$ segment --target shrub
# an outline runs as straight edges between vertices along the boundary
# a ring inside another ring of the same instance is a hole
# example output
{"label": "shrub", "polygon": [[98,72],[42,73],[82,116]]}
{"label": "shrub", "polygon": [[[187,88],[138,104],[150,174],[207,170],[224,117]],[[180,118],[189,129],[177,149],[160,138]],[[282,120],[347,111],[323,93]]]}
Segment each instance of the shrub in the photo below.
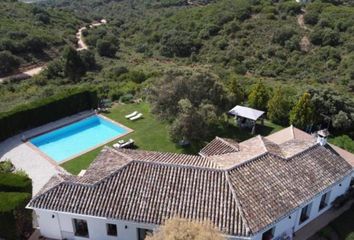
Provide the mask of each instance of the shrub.
{"label": "shrub", "polygon": [[118,49],[109,41],[105,40],[98,40],[96,45],[97,49],[98,52],[100,56],[110,57],[114,57]]}
{"label": "shrub", "polygon": [[26,176],[20,175],[22,174],[4,173],[0,173],[0,192],[23,192],[32,193],[32,184],[31,179]]}
{"label": "shrub", "polygon": [[97,96],[96,92],[85,89],[71,89],[73,90],[68,90],[52,97],[45,99],[38,100],[28,104],[21,105],[10,111],[6,112],[0,114],[0,126],[2,126],[2,130],[0,132],[0,141],[1,141],[22,131],[31,128],[39,126],[46,123],[51,122],[66,116],[74,114],[81,111],[97,107]]}
{"label": "shrub", "polygon": [[11,72],[15,69],[19,67],[20,63],[20,61],[16,56],[12,55],[12,53],[8,51],[1,51],[0,54],[0,75],[6,74]]}
{"label": "shrub", "polygon": [[274,33],[272,40],[275,43],[277,43],[283,46],[284,46],[286,41],[290,39],[295,35],[295,31],[291,28],[287,27],[282,27],[284,28],[281,28]]}
{"label": "shrub", "polygon": [[132,94],[127,94],[123,95],[120,99],[120,101],[125,102],[123,103],[127,103],[132,101],[134,97]]}
{"label": "shrub", "polygon": [[0,174],[3,173],[11,173],[14,169],[14,167],[10,160],[7,160],[0,162]]}
{"label": "shrub", "polygon": [[32,219],[31,211],[25,209],[26,204],[28,203],[31,198],[31,194],[27,193],[17,192],[0,192],[0,238],[12,240],[19,239],[27,239],[29,236],[24,236],[27,231],[31,231],[32,225],[31,223]]}

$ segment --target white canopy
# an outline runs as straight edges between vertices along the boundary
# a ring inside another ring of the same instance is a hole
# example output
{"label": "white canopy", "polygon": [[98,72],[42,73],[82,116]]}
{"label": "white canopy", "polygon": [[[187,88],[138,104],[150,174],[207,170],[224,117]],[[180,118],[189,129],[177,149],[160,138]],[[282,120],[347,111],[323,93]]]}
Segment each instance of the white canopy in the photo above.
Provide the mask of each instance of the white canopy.
{"label": "white canopy", "polygon": [[266,112],[262,111],[247,107],[237,105],[232,109],[228,113],[237,116],[242,117],[256,121],[259,118]]}

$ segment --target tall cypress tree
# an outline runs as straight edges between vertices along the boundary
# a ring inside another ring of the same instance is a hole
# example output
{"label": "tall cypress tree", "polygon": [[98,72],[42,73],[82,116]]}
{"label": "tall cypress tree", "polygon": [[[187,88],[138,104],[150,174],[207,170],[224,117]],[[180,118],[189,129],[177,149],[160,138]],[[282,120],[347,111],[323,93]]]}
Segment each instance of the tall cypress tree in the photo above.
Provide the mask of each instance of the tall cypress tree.
{"label": "tall cypress tree", "polygon": [[268,109],[267,116],[272,122],[277,123],[283,125],[287,125],[289,121],[289,115],[291,104],[284,91],[283,88],[279,87],[275,90],[273,97],[268,101]]}
{"label": "tall cypress tree", "polygon": [[297,127],[304,129],[312,124],[313,124],[314,118],[314,108],[313,104],[311,100],[311,96],[309,93],[305,92],[293,108],[290,113],[290,118],[289,116],[290,123]]}
{"label": "tall cypress tree", "polygon": [[261,110],[266,110],[268,101],[269,99],[269,95],[268,91],[262,81],[260,81],[255,85],[254,85],[248,97],[248,102],[250,106],[250,107]]}

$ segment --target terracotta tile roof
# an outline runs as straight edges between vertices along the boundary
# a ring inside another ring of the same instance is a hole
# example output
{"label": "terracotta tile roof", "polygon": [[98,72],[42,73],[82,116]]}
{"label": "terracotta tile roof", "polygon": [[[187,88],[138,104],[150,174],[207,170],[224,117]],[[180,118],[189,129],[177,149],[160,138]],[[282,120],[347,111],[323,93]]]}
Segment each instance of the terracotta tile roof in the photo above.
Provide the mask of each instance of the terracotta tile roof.
{"label": "terracotta tile roof", "polygon": [[272,154],[266,154],[252,161],[238,167],[228,172],[231,184],[235,191],[236,195],[244,214],[245,219],[247,219],[251,232],[257,232],[293,210],[316,195],[341,179],[345,176],[351,173],[352,169],[346,161],[328,149],[318,145],[316,145],[289,159],[285,160]]}
{"label": "terracotta tile roof", "polygon": [[334,150],[335,151],[350,164],[354,169],[354,154],[351,153],[343,149],[331,144],[329,144]]}
{"label": "terracotta tile roof", "polygon": [[[105,148],[82,177],[74,176],[61,176],[53,180],[30,202],[29,207],[45,209],[155,224],[162,224],[166,218],[177,216],[197,220],[209,219],[225,234],[244,236],[257,233],[278,219],[284,216],[352,172],[353,168],[344,158],[343,152],[337,152],[329,146],[320,146],[302,132],[294,128],[266,138],[258,136],[237,144],[233,141],[217,138],[204,152],[210,155],[207,157],[179,154],[132,150],[117,150]],[[228,151],[230,144],[238,147],[238,151]],[[210,146],[219,146],[227,152],[222,155],[218,149]]]}
{"label": "terracotta tile roof", "polygon": [[237,152],[239,151],[239,144],[235,141],[231,139],[217,137],[214,139],[209,143],[202,149],[200,150],[199,154],[202,156],[223,155],[222,154]]}
{"label": "terracotta tile roof", "polygon": [[33,199],[29,206],[36,208],[42,208],[67,212],[148,223],[157,224],[163,223],[165,219],[175,216],[197,220],[210,219],[220,230],[232,235],[248,235],[247,227],[224,172],[219,170],[185,167],[148,162],[142,162],[132,161],[117,171],[108,178],[92,186],[70,182],[63,182],[41,195]]}

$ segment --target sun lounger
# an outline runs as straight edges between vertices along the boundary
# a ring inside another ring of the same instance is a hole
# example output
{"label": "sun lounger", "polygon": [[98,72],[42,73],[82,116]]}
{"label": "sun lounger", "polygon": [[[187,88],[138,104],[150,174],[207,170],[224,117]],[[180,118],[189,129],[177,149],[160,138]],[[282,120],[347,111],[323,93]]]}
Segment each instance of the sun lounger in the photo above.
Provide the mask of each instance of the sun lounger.
{"label": "sun lounger", "polygon": [[125,116],[125,118],[129,118],[128,119],[133,117],[139,113],[136,111],[134,111],[134,112]]}
{"label": "sun lounger", "polygon": [[116,148],[128,148],[134,145],[134,140],[132,139],[128,139],[130,140],[126,142],[121,144],[119,143],[114,144],[113,147]]}
{"label": "sun lounger", "polygon": [[132,121],[136,120],[142,117],[144,115],[141,113],[140,113],[135,116],[130,118],[128,118]]}

